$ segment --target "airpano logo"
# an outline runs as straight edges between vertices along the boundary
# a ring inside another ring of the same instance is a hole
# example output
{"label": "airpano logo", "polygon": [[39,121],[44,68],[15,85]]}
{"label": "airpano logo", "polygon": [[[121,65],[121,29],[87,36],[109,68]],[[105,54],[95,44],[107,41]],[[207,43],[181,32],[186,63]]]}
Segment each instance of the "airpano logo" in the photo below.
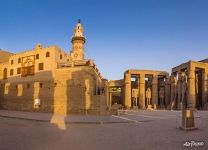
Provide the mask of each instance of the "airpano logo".
{"label": "airpano logo", "polygon": [[183,145],[183,147],[200,147],[205,145],[206,144],[202,141],[195,141],[191,140],[193,141],[186,141]]}

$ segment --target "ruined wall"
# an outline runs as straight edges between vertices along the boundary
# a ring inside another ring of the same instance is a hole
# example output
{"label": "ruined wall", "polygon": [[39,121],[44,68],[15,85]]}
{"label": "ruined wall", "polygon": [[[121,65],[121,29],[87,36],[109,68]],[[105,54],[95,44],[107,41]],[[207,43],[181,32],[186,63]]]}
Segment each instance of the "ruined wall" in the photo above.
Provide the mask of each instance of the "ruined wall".
{"label": "ruined wall", "polygon": [[[53,98],[54,88],[54,80],[53,82],[52,72],[48,71],[38,73],[34,76],[22,77],[13,77],[5,80],[1,80],[0,83],[0,87],[1,95],[0,93],[1,101],[1,107],[2,109],[13,110],[28,111],[49,112],[53,112],[53,104],[54,96]],[[39,98],[41,102],[40,108],[35,110],[34,105],[34,100],[36,99]]]}
{"label": "ruined wall", "polygon": [[106,85],[96,73],[94,69],[91,67],[87,66],[83,66],[81,67],[67,68],[57,69],[55,73],[55,80],[56,84],[54,96],[55,97],[54,106],[54,113],[72,113],[93,114],[98,114],[103,113],[104,109],[105,111],[107,107],[107,94],[105,90],[107,90],[107,86]]}

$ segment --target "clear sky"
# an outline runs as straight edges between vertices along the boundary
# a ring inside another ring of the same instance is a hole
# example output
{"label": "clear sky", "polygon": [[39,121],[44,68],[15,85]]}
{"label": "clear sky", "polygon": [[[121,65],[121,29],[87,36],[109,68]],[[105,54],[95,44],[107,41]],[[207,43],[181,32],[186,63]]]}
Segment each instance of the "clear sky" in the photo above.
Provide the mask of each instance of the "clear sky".
{"label": "clear sky", "polygon": [[26,50],[32,49],[36,43],[41,43],[43,46],[56,45],[70,53],[71,45],[70,40],[72,36],[74,27],[78,19],[80,18],[84,27],[87,42],[85,46],[86,57],[94,59],[100,71],[105,78],[110,79],[118,79],[123,78],[124,71],[128,69],[146,69],[171,71],[173,67],[189,60],[200,60],[208,57],[208,0],[101,0],[24,0],[0,0],[0,48],[16,53]]}

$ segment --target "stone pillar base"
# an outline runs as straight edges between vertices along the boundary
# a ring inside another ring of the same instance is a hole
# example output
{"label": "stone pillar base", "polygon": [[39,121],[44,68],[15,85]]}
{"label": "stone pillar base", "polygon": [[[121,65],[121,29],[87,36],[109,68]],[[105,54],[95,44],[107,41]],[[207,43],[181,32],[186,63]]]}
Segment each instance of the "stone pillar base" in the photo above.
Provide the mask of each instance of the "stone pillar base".
{"label": "stone pillar base", "polygon": [[157,105],[155,103],[153,106],[153,109],[157,110],[155,109],[157,109]]}
{"label": "stone pillar base", "polygon": [[161,104],[160,109],[165,109],[165,107],[166,106],[162,105]]}
{"label": "stone pillar base", "polygon": [[132,109],[134,110],[138,110],[138,106],[133,106]]}
{"label": "stone pillar base", "polygon": [[193,110],[187,109],[189,110],[183,110],[182,113],[182,129],[187,130],[192,130],[196,129],[194,119],[194,114]]}
{"label": "stone pillar base", "polygon": [[147,110],[153,110],[152,105],[148,105],[147,108]]}
{"label": "stone pillar base", "polygon": [[208,103],[207,101],[204,105],[204,110],[208,110]]}

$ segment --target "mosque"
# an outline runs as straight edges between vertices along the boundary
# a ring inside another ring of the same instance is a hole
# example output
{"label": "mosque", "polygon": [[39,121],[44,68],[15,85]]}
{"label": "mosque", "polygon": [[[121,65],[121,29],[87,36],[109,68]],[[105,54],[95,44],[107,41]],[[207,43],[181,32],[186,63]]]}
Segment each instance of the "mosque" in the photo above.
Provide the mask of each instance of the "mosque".
{"label": "mosque", "polygon": [[74,30],[74,34],[71,40],[72,45],[72,49],[69,54],[57,46],[44,47],[40,44],[37,44],[33,49],[14,54],[1,50],[0,53],[0,105],[1,109],[25,111],[46,112],[67,113],[96,113],[103,114],[107,109],[107,105],[106,101],[108,94],[108,81],[102,77],[96,65],[92,59],[86,59],[84,55],[84,45],[86,40],[84,36],[83,26],[80,21],[78,21]]}

